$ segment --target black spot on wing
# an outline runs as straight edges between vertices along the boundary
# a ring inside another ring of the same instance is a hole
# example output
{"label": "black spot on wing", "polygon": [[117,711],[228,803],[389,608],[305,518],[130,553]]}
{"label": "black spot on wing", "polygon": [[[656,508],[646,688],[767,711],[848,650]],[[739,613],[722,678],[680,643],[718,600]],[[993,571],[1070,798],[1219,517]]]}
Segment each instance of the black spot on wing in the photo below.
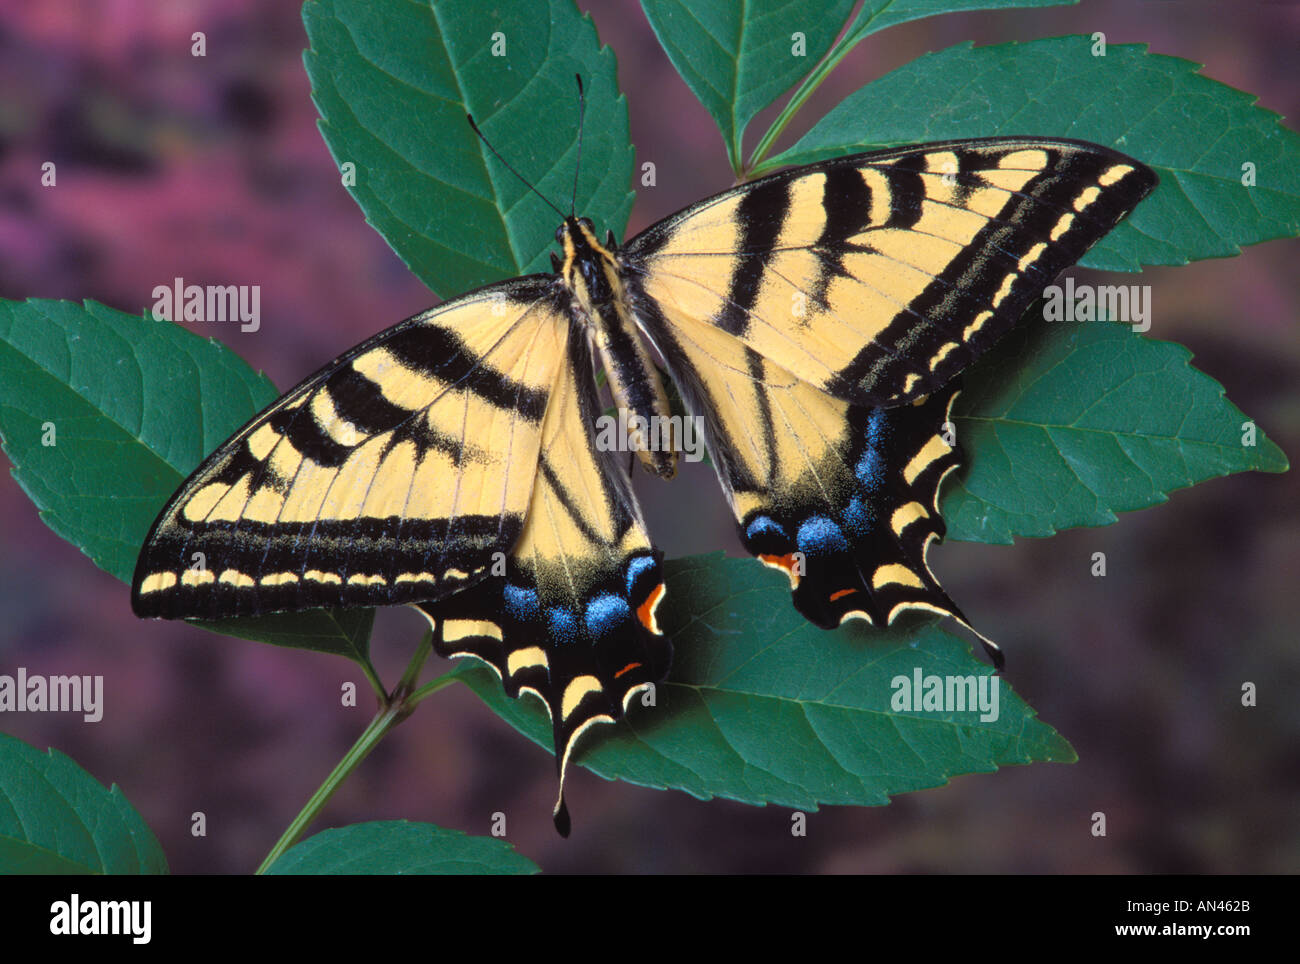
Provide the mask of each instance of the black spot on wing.
{"label": "black spot on wing", "polygon": [[381,387],[349,364],[341,369],[328,380],[328,391],[337,414],[363,434],[375,435],[392,429],[412,414],[410,410],[393,404],[384,397]]}
{"label": "black spot on wing", "polygon": [[974,190],[984,184],[979,174],[993,166],[989,161],[986,155],[978,151],[957,149],[955,152],[957,157],[957,170],[952,182],[953,204],[964,205]]}
{"label": "black spot on wing", "polygon": [[779,236],[790,206],[789,179],[780,178],[756,183],[742,198],[737,210],[740,232],[740,240],[736,263],[729,284],[726,302],[715,323],[724,330],[735,335],[743,335],[749,325],[749,312],[755,304],[762,282],[766,264]]}
{"label": "black spot on wing", "polygon": [[849,239],[863,232],[870,224],[871,192],[859,170],[849,165],[831,166],[825,173],[822,204],[825,220],[822,232],[814,246],[819,262],[819,275],[810,294],[814,303],[823,310],[830,309],[825,298],[832,278],[846,274],[843,264],[843,256],[851,247]]}
{"label": "black spot on wing", "polygon": [[453,332],[435,325],[416,325],[391,337],[383,345],[402,365],[422,375],[433,377],[469,390],[497,407],[514,410],[531,421],[540,421],[545,410],[547,392],[527,386],[498,371],[480,356],[470,351]]}
{"label": "black spot on wing", "polygon": [[890,228],[910,229],[920,220],[925,192],[924,182],[920,172],[924,170],[925,158],[923,154],[916,154],[903,158],[886,168],[890,189],[890,214],[886,226]]}
{"label": "black spot on wing", "polygon": [[548,458],[544,457],[539,461],[539,470],[546,483],[551,487],[557,500],[564,509],[571,521],[587,541],[594,544],[599,544],[603,542],[601,535],[595,531],[587,520],[587,514],[602,507],[587,505],[585,513],[580,503],[562,482],[558,474]]}
{"label": "black spot on wing", "polygon": [[310,401],[293,409],[283,408],[271,415],[269,423],[276,432],[285,436],[291,445],[306,457],[323,466],[335,468],[344,462],[353,449],[336,441],[328,435],[310,410]]}
{"label": "black spot on wing", "polygon": [[431,428],[423,417],[416,417],[406,421],[396,428],[384,449],[385,455],[400,444],[407,441],[413,442],[421,455],[430,450],[441,452],[449,456],[455,466],[460,466],[469,453],[465,440]]}
{"label": "black spot on wing", "polygon": [[[775,423],[772,415],[770,398],[767,392],[760,388],[756,393],[759,415],[757,428],[761,431],[765,448],[768,455],[768,485],[775,483],[779,470],[776,461],[777,445]],[[746,347],[745,354],[749,374],[757,387],[764,384],[765,368],[762,357],[752,349]]]}

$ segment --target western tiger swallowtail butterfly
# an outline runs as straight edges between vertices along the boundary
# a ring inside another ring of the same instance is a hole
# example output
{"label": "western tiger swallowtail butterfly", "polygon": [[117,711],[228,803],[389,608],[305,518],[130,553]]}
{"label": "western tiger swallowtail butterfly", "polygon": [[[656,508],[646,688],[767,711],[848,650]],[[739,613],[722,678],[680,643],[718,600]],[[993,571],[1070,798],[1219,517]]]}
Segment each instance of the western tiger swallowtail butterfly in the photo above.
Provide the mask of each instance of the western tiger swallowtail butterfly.
{"label": "western tiger swallowtail butterfly", "polygon": [[[164,507],[140,552],[131,601],[138,616],[211,619],[322,607],[413,605],[432,623],[435,650],[446,657],[473,655],[496,669],[508,694],[535,693],[550,711],[560,783],[555,824],[568,834],[563,778],[580,734],[595,724],[620,719],[636,693],[665,678],[672,653],[655,615],[666,599],[660,563],[620,457],[596,444],[593,423],[601,409],[593,362],[602,364],[615,404],[647,425],[672,425],[668,398],[653,357],[662,358],[690,413],[703,421],[708,450],[747,550],[789,577],[796,608],[827,629],[856,618],[883,627],[907,610],[927,610],[967,621],[930,572],[926,552],[945,532],[937,504],[941,482],[961,461],[943,431],[957,389],[953,378],[999,339],[1053,280],[1129,213],[1157,182],[1149,167],[1107,148],[1072,140],[1004,137],[907,146],[845,156],[773,174],[701,200],[619,246],[585,218],[561,215],[553,271],[492,283],[406,320],[352,348],[257,415],[206,459]],[[674,475],[676,453],[644,431],[637,457],[664,479]],[[205,568],[189,568],[194,552],[204,553]]]}

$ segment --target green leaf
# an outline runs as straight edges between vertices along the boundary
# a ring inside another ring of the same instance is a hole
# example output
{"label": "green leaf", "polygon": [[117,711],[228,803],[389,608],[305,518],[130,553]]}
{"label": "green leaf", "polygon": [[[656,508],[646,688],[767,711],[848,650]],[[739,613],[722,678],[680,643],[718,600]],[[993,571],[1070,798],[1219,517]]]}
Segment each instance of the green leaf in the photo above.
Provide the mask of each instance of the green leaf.
{"label": "green leaf", "polygon": [[0,733],[0,874],[167,874],[167,861],[156,838],[116,785],[106,789],[68,757],[51,748],[45,754],[13,737]]}
{"label": "green leaf", "polygon": [[[219,343],[197,336],[172,323],[130,315],[89,301],[84,304],[34,299],[23,303],[0,300],[0,443],[14,465],[13,474],[52,530],[87,554],[99,567],[129,584],[137,556],[152,523],[175,490],[208,453],[279,395],[272,383]],[[360,658],[366,651],[372,613],[316,610],[292,617],[273,616],[195,624],[234,636]]]}
{"label": "green leaf", "polygon": [[[771,160],[765,167],[806,163],[874,147],[959,138],[1011,135],[1071,137],[1110,146],[1153,166],[1162,180],[1155,192],[1084,257],[1083,265],[1114,270],[1135,270],[1142,264],[1181,264],[1193,259],[1233,255],[1244,245],[1300,233],[1300,135],[1279,125],[1279,116],[1254,105],[1256,98],[1197,73],[1201,66],[1182,59],[1147,53],[1145,45],[1110,45],[1103,56],[1094,56],[1091,37],[1074,36],[976,48],[967,43],[922,57],[861,88],[835,108],[787,152]],[[1255,186],[1242,185],[1245,164],[1253,165]]]}
{"label": "green leaf", "polygon": [[969,456],[969,468],[959,484],[946,491],[941,507],[950,539],[1010,543],[1014,536],[1046,536],[1066,527],[1110,525],[1118,513],[1167,501],[1167,493],[1213,477],[1248,470],[1283,472],[1289,467],[1283,451],[1256,429],[1253,445],[1243,444],[1248,418],[1225,398],[1222,385],[1190,366],[1191,353],[1180,345],[1143,337],[1120,323],[1023,322],[968,374],[954,411],[960,443]]}
{"label": "green leaf", "polygon": [[[753,0],[738,4],[731,0],[704,3],[685,0],[642,0],[642,9],[675,68],[717,123],[734,169],[739,169],[743,134],[752,118],[789,88],[825,55],[853,7],[855,0]],[[804,53],[796,53],[795,32],[804,35]]]}
{"label": "green leaf", "polygon": [[867,0],[838,42],[831,46],[854,5],[853,0],[818,0],[810,3],[787,0],[753,0],[739,5],[729,0],[685,2],[681,0],[642,0],[642,9],[675,68],[714,119],[722,135],[733,170],[740,171],[744,133],[751,120],[803,76],[808,74],[756,151],[759,158],[821,81],[857,43],[884,27],[937,14],[963,10],[1059,5],[1073,0]]}
{"label": "green leaf", "polygon": [[[787,581],[750,560],[727,559],[718,554],[668,562],[663,622],[675,648],[670,680],[658,687],[654,708],[633,705],[630,722],[595,728],[601,738],[581,744],[576,760],[597,774],[651,787],[680,789],[701,798],[720,797],[808,809],[824,804],[885,805],[891,795],[944,784],[954,775],[1037,761],[1073,762],[1073,750],[971,652],[969,645],[928,622],[910,630],[879,630],[850,625],[830,632],[812,626],[791,606]],[[998,719],[981,723],[979,712],[902,712],[891,707],[896,677],[911,679],[918,668],[923,675],[988,677],[1000,680]],[[495,673],[467,662],[455,672],[499,715],[541,746],[551,747],[551,726],[538,700],[507,700]]]}
{"label": "green leaf", "polygon": [[287,647],[340,655],[362,664],[369,664],[368,646],[374,619],[375,609],[314,609],[301,612],[274,613],[257,617],[242,617],[211,621],[190,620],[191,624],[217,633]]}
{"label": "green leaf", "polygon": [[867,36],[891,26],[939,14],[976,10],[986,10],[1073,5],[1078,0],[865,0],[839,46],[852,47]]}
{"label": "green leaf", "polygon": [[322,132],[338,165],[355,164],[355,184],[348,187],[372,224],[418,277],[440,296],[449,297],[491,281],[547,268],[559,216],[488,152],[468,126],[465,113],[471,113],[497,151],[555,205],[568,211],[577,159],[578,101],[575,74],[582,75],[586,92],[586,117],[577,208],[621,237],[634,197],[629,188],[633,166],[626,103],[616,86],[614,53],[600,46],[590,17],[578,14],[571,0],[501,0],[492,4],[435,4],[396,0],[314,0],[303,7],[310,47],[305,57]]}
{"label": "green leaf", "polygon": [[6,374],[0,385],[0,430],[18,480],[54,531],[83,550],[97,565],[123,581],[130,581],[141,542],[163,503],[182,480],[179,472],[196,467],[208,452],[278,395],[273,385],[226,348],[193,335],[171,323],[147,320],[93,303],[30,300],[25,303],[0,301],[0,366]]}
{"label": "green leaf", "polygon": [[429,824],[400,820],[356,824],[324,831],[292,847],[268,869],[268,875],[464,874],[535,874],[540,869],[505,840],[471,835]]}

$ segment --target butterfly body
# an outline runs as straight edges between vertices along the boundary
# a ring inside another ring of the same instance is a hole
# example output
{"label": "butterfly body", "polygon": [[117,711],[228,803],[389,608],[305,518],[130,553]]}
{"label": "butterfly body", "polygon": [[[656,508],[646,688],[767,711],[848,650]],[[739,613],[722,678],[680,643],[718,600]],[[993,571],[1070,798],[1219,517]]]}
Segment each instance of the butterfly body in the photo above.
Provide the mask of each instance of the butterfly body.
{"label": "butterfly body", "polygon": [[[618,258],[611,234],[604,245],[596,239],[590,219],[570,217],[557,230],[557,239],[564,249],[563,259],[557,259],[559,280],[564,284],[574,322],[584,327],[598,349],[616,406],[643,421],[633,424],[654,425],[672,417],[667,395],[633,312],[625,280],[624,267]],[[629,440],[631,448],[647,469],[668,480],[675,474],[677,450],[673,444],[655,445],[649,433],[642,431]]]}
{"label": "butterfly body", "polygon": [[[1053,279],[1117,224],[1157,183],[1153,171],[1104,147],[1069,140],[1001,138],[913,146],[842,157],[766,177],[699,202],[619,246],[598,240],[590,220],[568,216],[557,231],[556,271],[488,285],[396,325],[344,354],[260,413],[200,465],[162,511],[143,547],[133,582],[132,604],[138,616],[215,618],[326,606],[414,604],[429,618],[440,655],[477,657],[496,669],[508,694],[535,693],[550,712],[561,784],[556,826],[568,830],[562,791],[565,769],[583,731],[622,718],[636,695],[665,678],[672,653],[657,616],[665,597],[660,564],[622,463],[595,429],[601,408],[592,362],[600,358],[616,405],[643,420],[669,418],[669,403],[650,348],[662,358],[690,413],[701,421],[715,469],[747,550],[789,578],[795,606],[816,625],[832,628],[852,619],[885,626],[912,609],[965,619],[930,571],[926,554],[943,533],[939,487],[960,462],[950,427],[958,374],[1012,326]],[[631,445],[648,470],[667,479],[675,470],[674,445],[645,431]]]}

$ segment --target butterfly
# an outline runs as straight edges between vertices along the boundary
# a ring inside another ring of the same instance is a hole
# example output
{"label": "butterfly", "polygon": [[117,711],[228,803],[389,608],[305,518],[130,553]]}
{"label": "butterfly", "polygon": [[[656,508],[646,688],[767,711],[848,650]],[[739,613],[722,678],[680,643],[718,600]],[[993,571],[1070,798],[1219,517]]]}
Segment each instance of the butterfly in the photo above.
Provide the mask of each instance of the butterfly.
{"label": "butterfly", "polygon": [[883,627],[907,610],[929,610],[971,625],[929,571],[927,551],[945,532],[938,505],[941,482],[961,463],[948,426],[959,374],[1012,327],[1051,282],[1130,212],[1158,183],[1148,166],[1105,147],[1073,140],[1006,137],[925,144],[844,156],[762,177],[693,204],[621,245],[586,218],[561,214],[551,272],[487,285],[399,323],[346,352],[257,415],[206,459],[166,504],[145,541],[132,582],[132,606],[140,617],[211,619],[314,608],[411,604],[427,615],[441,656],[474,656],[496,669],[509,696],[533,692],[551,715],[560,789],[553,816],[562,835],[570,831],[563,781],[577,741],[592,725],[621,719],[637,694],[665,678],[673,652],[656,616],[665,603],[661,553],[651,540],[621,458],[595,429],[603,410],[594,365],[602,365],[614,403],[634,428],[631,448],[648,471],[670,479],[682,437],[654,357],[661,359],[703,437],[747,551],[789,577],[795,607],[817,626],[832,628],[855,618]]}

